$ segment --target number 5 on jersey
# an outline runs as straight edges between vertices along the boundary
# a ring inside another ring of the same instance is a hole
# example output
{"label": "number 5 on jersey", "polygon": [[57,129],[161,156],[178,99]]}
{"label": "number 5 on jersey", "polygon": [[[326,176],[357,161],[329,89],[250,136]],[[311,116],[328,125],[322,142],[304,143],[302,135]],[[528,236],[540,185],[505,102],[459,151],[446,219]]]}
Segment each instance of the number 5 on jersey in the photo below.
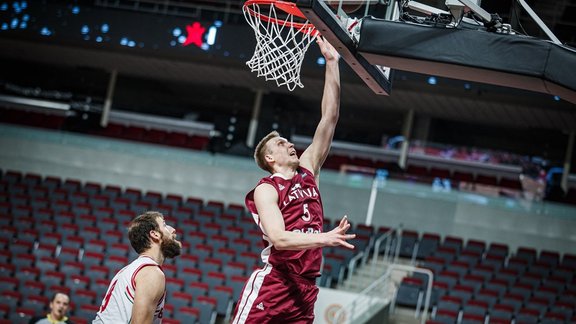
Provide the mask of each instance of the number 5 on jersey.
{"label": "number 5 on jersey", "polygon": [[301,216],[304,221],[309,222],[311,218],[310,215],[310,213],[308,209],[308,204],[303,204],[303,215]]}

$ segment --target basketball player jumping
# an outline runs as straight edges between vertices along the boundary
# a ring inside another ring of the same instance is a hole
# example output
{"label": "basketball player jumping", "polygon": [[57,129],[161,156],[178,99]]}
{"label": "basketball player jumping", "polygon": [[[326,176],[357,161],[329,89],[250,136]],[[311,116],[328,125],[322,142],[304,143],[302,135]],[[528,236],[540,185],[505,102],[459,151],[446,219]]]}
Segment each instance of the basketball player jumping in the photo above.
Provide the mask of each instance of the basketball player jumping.
{"label": "basketball player jumping", "polygon": [[139,257],[119,271],[113,278],[94,320],[92,324],[117,323],[161,323],[163,315],[163,309],[166,295],[165,286],[165,276],[162,270],[161,266],[166,258],[172,258],[180,254],[182,245],[176,238],[175,229],[165,223],[163,215],[158,212],[149,211],[137,217],[130,223],[128,233],[129,239],[132,246],[139,255]]}
{"label": "basketball player jumping", "polygon": [[312,323],[314,319],[314,304],[317,298],[318,290],[315,284],[315,278],[319,276],[322,257],[322,246],[343,246],[350,249],[355,247],[346,241],[353,238],[355,234],[345,234],[350,226],[345,215],[338,226],[329,232],[323,233],[323,207],[317,184],[320,169],[328,154],[339,115],[340,82],[337,51],[324,38],[318,37],[317,42],[326,61],[325,84],[321,107],[322,115],[311,144],[299,158],[293,144],[273,132],[264,137],[256,147],[254,156],[259,167],[271,173],[271,176],[261,179],[254,190],[250,191],[246,197],[246,204],[263,233],[265,248],[262,252],[264,267],[253,272],[245,286],[236,307],[233,324],[248,323]]}

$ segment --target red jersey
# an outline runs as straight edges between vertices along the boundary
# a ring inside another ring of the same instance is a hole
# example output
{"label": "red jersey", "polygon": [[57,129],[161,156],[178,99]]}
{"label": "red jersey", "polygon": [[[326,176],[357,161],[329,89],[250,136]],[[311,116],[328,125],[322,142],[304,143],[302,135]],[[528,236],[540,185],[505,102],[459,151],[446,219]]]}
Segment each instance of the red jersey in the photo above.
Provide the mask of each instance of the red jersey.
{"label": "red jersey", "polygon": [[[278,193],[278,206],[283,216],[286,231],[309,233],[321,233],[323,226],[323,210],[321,197],[313,174],[307,169],[300,167],[293,179],[286,179],[278,173],[260,180],[257,186],[264,183],[272,185]],[[290,274],[295,274],[309,278],[314,278],[320,275],[320,269],[322,258],[322,248],[317,248],[298,251],[276,250],[270,241],[260,223],[260,218],[254,200],[254,189],[247,194],[245,201],[247,208],[252,214],[255,221],[263,232],[264,249],[261,254],[262,262],[271,264],[276,270]]]}

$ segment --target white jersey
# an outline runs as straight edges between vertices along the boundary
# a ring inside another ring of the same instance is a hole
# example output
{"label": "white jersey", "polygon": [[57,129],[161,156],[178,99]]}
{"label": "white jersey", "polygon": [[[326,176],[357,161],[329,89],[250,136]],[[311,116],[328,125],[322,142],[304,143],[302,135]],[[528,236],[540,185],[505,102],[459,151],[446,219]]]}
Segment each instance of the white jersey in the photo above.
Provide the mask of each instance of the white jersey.
{"label": "white jersey", "polygon": [[[135,292],[136,288],[135,283],[135,278],[138,272],[143,268],[147,266],[156,266],[161,268],[155,261],[150,258],[145,256],[141,256],[120,270],[113,278],[109,286],[100,308],[91,324],[112,324],[121,323],[126,324],[131,322],[132,309],[134,301]],[[163,311],[166,295],[166,291],[158,303],[154,314],[153,323],[158,324],[162,323]]]}

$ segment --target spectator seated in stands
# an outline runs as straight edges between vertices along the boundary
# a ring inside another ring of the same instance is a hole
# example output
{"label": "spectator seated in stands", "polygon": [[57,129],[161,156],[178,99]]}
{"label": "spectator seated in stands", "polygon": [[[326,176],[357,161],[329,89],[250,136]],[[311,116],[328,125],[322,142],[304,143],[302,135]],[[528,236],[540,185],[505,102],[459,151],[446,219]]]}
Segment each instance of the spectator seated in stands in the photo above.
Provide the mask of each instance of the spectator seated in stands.
{"label": "spectator seated in stands", "polygon": [[29,322],[29,324],[70,324],[74,323],[68,320],[67,313],[69,308],[70,300],[69,296],[63,293],[55,293],[52,297],[49,305],[50,311],[49,313],[45,315],[32,318]]}
{"label": "spectator seated in stands", "polygon": [[562,202],[566,194],[562,188],[562,184],[563,168],[559,167],[553,167],[548,170],[546,177],[546,197],[545,195],[546,200],[553,201]]}

